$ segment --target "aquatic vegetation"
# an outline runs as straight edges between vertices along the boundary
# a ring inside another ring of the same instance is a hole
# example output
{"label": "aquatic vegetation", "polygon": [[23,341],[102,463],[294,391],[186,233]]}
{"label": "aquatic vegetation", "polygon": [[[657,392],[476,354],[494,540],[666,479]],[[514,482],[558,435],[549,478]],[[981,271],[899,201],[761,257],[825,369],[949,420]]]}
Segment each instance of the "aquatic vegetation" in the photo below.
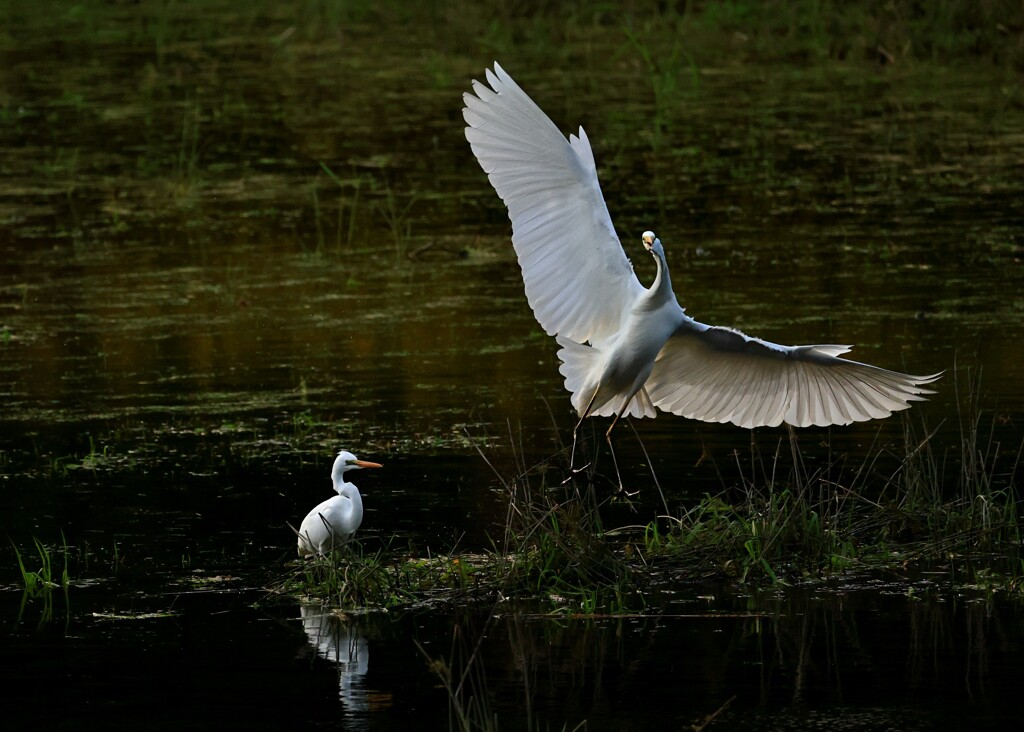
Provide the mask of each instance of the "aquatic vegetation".
{"label": "aquatic vegetation", "polygon": [[41,597],[57,589],[61,589],[66,593],[70,585],[67,560],[68,553],[66,543],[63,549],[64,565],[58,578],[54,571],[52,551],[35,536],[33,540],[40,566],[35,570],[26,569],[25,560],[17,546],[12,544],[18,564],[25,592],[32,598]]}
{"label": "aquatic vegetation", "polygon": [[[356,228],[359,218],[360,197],[363,184],[363,177],[355,176],[349,181],[342,180],[325,162],[320,161],[320,167],[338,187],[337,211],[335,225],[334,255],[339,255],[346,249],[351,248],[356,240]],[[324,230],[317,186],[313,184],[312,191],[315,223],[318,243],[316,253],[321,256],[328,253],[327,238]]]}
{"label": "aquatic vegetation", "polygon": [[68,549],[62,533],[62,549],[60,553],[63,558],[63,566],[58,576],[53,563],[53,551],[37,538],[33,536],[33,541],[39,563],[38,570],[27,569],[26,559],[16,545],[12,543],[21,577],[23,591],[19,611],[19,621],[23,615],[29,600],[40,600],[42,604],[39,622],[40,626],[53,620],[54,613],[54,594],[57,589],[62,591],[66,613],[66,620],[70,621],[69,589],[71,584],[68,566]]}
{"label": "aquatic vegetation", "polygon": [[[742,582],[760,577],[774,582],[858,572],[957,565],[969,574],[987,567],[1007,567],[1011,573],[1019,571],[1022,547],[1019,519],[1022,499],[1016,484],[1022,445],[1016,450],[1012,465],[1005,467],[998,460],[1005,452],[992,440],[981,446],[978,428],[981,412],[974,408],[964,420],[961,445],[940,452],[924,422],[918,430],[912,417],[904,416],[904,442],[900,453],[876,445],[864,463],[847,475],[837,461],[808,471],[794,432],[790,434],[791,475],[783,481],[775,472],[782,458],[781,442],[768,471],[762,470],[757,450],[752,450],[751,469],[741,486],[704,497],[696,506],[646,526],[644,547],[650,557],[669,557],[695,572],[724,573]],[[888,454],[899,461],[892,473],[881,472],[879,461]],[[760,470],[764,479],[750,478]]]}
{"label": "aquatic vegetation", "polygon": [[174,165],[174,179],[178,185],[176,192],[180,198],[187,200],[196,193],[194,189],[199,182],[199,152],[201,111],[199,102],[195,101],[186,106],[182,113],[181,132],[178,150]]}
{"label": "aquatic vegetation", "polygon": [[474,571],[468,561],[445,556],[422,559],[411,559],[392,553],[387,546],[369,553],[357,539],[329,553],[298,561],[288,574],[273,586],[274,591],[313,597],[346,609],[374,609],[414,605],[428,596],[451,595],[450,591],[461,592],[466,590]]}
{"label": "aquatic vegetation", "polygon": [[495,555],[504,559],[496,567],[502,574],[501,592],[506,595],[546,598],[556,607],[568,612],[622,612],[642,607],[643,601],[635,568],[615,540],[607,535],[604,528],[596,486],[592,481],[571,481],[563,486],[547,486],[542,473],[540,485],[531,485],[532,475],[521,472],[515,479],[502,482],[508,501],[507,516],[500,551]]}
{"label": "aquatic vegetation", "polygon": [[412,227],[410,211],[417,201],[417,195],[409,194],[403,204],[398,193],[385,177],[381,185],[383,189],[383,199],[375,202],[374,206],[386,224],[391,233],[394,243],[396,255],[401,256],[405,254],[409,241],[412,235]]}

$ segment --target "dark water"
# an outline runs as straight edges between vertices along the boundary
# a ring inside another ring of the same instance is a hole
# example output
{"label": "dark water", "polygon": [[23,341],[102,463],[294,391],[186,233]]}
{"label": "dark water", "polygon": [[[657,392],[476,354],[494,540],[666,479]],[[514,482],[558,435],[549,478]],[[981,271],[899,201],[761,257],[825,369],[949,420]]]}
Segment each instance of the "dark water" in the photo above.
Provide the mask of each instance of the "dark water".
{"label": "dark water", "polygon": [[[60,714],[47,721],[47,728],[79,728],[85,723],[121,726],[143,724],[165,730],[187,726],[340,726],[344,729],[447,729],[447,692],[425,672],[426,655],[452,664],[457,676],[475,654],[462,703],[486,696],[503,727],[524,728],[530,723],[558,729],[587,719],[589,729],[647,729],[669,725],[684,727],[722,708],[718,722],[726,729],[1011,729],[1021,710],[1015,691],[1021,651],[1020,611],[946,597],[908,598],[904,587],[877,586],[838,593],[791,592],[788,598],[679,597],[653,617],[558,621],[509,613],[491,620],[472,613],[371,615],[340,622],[318,609],[277,604],[253,608],[260,593],[244,590],[244,582],[225,581],[222,586],[139,598],[133,620],[109,618],[110,588],[76,589],[72,623],[56,622],[38,630],[5,622],[4,695],[17,720],[59,702]],[[166,608],[167,617],[144,617],[146,606]]]}
{"label": "dark water", "polygon": [[[495,55],[565,130],[587,125],[613,217],[628,248],[649,227],[665,241],[678,297],[692,315],[781,342],[852,342],[860,359],[916,373],[950,369],[936,398],[912,411],[956,446],[958,392],[980,371],[979,398],[1011,469],[1024,414],[1024,298],[1020,294],[1024,222],[1024,93],[1019,76],[985,64],[909,64],[885,68],[856,63],[737,60],[677,70],[672,94],[658,98],[642,65],[621,37],[597,28],[555,64],[543,41],[472,40],[447,16],[320,17],[271,7],[195,12],[182,8],[74,7],[45,18],[16,2],[7,9],[0,69],[0,529],[26,555],[35,536],[52,548],[67,543],[72,588],[51,607],[22,599],[13,549],[0,564],[4,708],[25,721],[60,701],[53,726],[140,722],[150,726],[295,724],[365,729],[447,728],[450,702],[426,656],[460,666],[481,643],[468,677],[505,728],[588,724],[591,729],[642,729],[695,723],[735,698],[717,717],[724,728],[996,728],[1019,715],[1015,681],[1024,665],[1019,607],[983,593],[952,590],[952,577],[745,595],[727,587],[682,587],[654,602],[650,617],[552,621],[509,607],[485,608],[359,616],[337,627],[266,591],[292,560],[292,524],[326,494],[331,455],[343,446],[387,466],[358,480],[366,505],[362,541],[433,553],[484,547],[504,522],[505,504],[476,445],[507,475],[516,470],[512,445],[529,464],[552,455],[573,424],[553,353],[525,303],[502,209],[462,138],[461,94]],[[664,417],[636,425],[673,507],[734,481],[731,452],[750,448],[746,431]],[[899,420],[802,434],[810,453],[826,439],[858,466],[875,440],[900,442]],[[611,523],[645,523],[660,508],[639,448],[624,431],[619,454],[640,491],[636,514],[611,515]],[[783,433],[764,431],[756,439],[773,446]]]}

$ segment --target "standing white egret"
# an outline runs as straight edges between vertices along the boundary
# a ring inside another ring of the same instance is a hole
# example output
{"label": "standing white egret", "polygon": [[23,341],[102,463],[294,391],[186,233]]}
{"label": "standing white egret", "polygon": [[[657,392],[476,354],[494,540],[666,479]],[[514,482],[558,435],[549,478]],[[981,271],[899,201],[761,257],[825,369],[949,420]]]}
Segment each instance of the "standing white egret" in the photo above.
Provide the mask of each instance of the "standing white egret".
{"label": "standing white egret", "polygon": [[641,240],[656,262],[657,273],[649,289],[640,284],[618,239],[600,189],[594,157],[584,129],[566,139],[550,119],[497,63],[485,72],[489,87],[474,79],[473,92],[464,94],[466,135],[475,156],[507,208],[512,225],[512,240],[522,272],[527,298],[538,322],[559,344],[560,371],[581,421],[589,416],[613,416],[607,439],[621,416],[654,417],[658,409],[697,420],[732,423],[742,427],[840,425],[888,416],[933,392],[925,387],[942,375],[912,376],[841,358],[851,347],[839,345],[783,346],[746,335],[731,328],[705,325],[687,316],[672,291],[664,249],[652,231],[644,232]]}
{"label": "standing white egret", "polygon": [[325,554],[351,540],[362,521],[363,509],[360,493],[355,485],[344,480],[345,473],[355,469],[384,467],[377,463],[357,459],[352,453],[340,451],[333,465],[332,472],[333,486],[338,495],[329,498],[312,509],[302,522],[298,534],[298,550],[301,555]]}

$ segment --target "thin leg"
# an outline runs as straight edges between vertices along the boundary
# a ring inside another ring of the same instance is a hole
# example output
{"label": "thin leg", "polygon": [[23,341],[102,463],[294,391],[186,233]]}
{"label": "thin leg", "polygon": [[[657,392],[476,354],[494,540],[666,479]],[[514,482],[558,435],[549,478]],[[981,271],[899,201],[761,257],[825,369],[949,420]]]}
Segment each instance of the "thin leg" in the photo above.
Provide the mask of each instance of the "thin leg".
{"label": "thin leg", "polygon": [[617,423],[628,408],[632,395],[624,401],[621,407],[616,413],[611,424],[606,433],[606,438],[612,458],[615,469],[619,487],[619,492],[626,493],[619,469],[611,437],[613,431]]}
{"label": "thin leg", "polygon": [[582,417],[577,423],[573,430],[573,436],[571,453],[570,458],[570,474],[574,474],[576,472],[574,468],[574,459],[577,442],[577,433],[583,421]]}
{"label": "thin leg", "polygon": [[606,433],[606,439],[612,459],[618,483],[619,492],[624,492],[624,488],[615,453],[611,436],[613,430],[621,415],[616,414],[613,419],[612,423]]}
{"label": "thin leg", "polygon": [[568,476],[562,482],[563,486],[573,480],[574,476],[588,468],[590,464],[590,462],[578,468],[574,468],[575,462],[575,454],[577,442],[577,434],[584,421],[582,417],[577,423],[573,431],[573,439],[570,460],[570,468]]}
{"label": "thin leg", "polygon": [[574,459],[577,441],[577,433],[583,422],[589,414],[597,395],[598,389],[595,389],[594,393],[588,402],[586,409],[582,413],[576,425],[573,430],[573,442],[570,459],[570,476],[583,470],[586,466],[577,470],[574,467]]}

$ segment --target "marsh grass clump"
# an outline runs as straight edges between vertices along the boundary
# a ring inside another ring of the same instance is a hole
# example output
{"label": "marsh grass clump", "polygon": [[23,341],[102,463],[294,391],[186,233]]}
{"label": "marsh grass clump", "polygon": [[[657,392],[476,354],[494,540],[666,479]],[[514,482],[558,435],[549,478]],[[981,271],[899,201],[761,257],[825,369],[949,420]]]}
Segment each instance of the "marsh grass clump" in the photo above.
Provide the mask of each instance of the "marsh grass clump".
{"label": "marsh grass clump", "polygon": [[428,605],[446,602],[469,602],[490,594],[490,587],[498,561],[493,555],[464,553],[457,555],[445,554],[416,557],[393,551],[389,544],[370,553],[360,541],[356,540],[322,556],[314,556],[298,561],[288,574],[273,587],[274,591],[316,598],[343,608],[385,609],[401,606]]}
{"label": "marsh grass clump", "polygon": [[[860,517],[851,494],[825,495],[828,485],[822,475],[811,476],[809,482],[772,476],[762,482],[752,478],[744,479],[741,489],[705,495],[693,506],[682,510],[676,516],[663,516],[645,526],[642,548],[652,565],[668,560],[676,577],[695,579],[725,576],[741,583],[768,581],[772,583],[784,582],[793,576],[819,575],[845,571],[858,562],[858,541],[853,526]],[[816,483],[823,491],[813,492],[807,486]]]}
{"label": "marsh grass clump", "polygon": [[68,557],[66,541],[63,546],[64,565],[59,577],[55,573],[53,562],[53,554],[49,548],[37,538],[32,537],[40,565],[38,569],[33,571],[26,568],[25,559],[15,544],[14,549],[22,579],[23,587],[25,591],[30,597],[35,598],[51,593],[57,589],[62,589],[66,593],[70,585],[67,556]]}
{"label": "marsh grass clump", "polygon": [[335,603],[340,607],[390,607],[408,600],[407,595],[400,586],[400,582],[387,564],[387,556],[384,550],[373,553],[365,553],[361,544],[353,542],[325,555],[317,555],[303,561],[282,584],[282,588]]}
{"label": "marsh grass clump", "polygon": [[834,458],[811,471],[794,431],[789,432],[788,474],[780,478],[780,467],[787,458],[782,441],[767,465],[753,442],[748,468],[736,455],[739,484],[724,487],[717,495],[706,494],[696,505],[647,524],[642,548],[651,562],[674,564],[676,573],[694,577],[723,574],[742,582],[818,578],[846,573],[945,567],[967,582],[974,576],[1004,577],[1006,589],[1019,588],[1024,569],[1020,524],[1021,500],[1016,476],[1024,443],[1009,453],[996,438],[995,417],[984,431],[976,381],[968,390],[965,407],[960,412],[960,443],[942,448],[936,444],[937,430],[928,428],[922,417],[903,416],[903,442],[900,447],[873,446],[862,464],[851,471]]}
{"label": "marsh grass clump", "polygon": [[605,532],[593,482],[588,481],[582,486],[575,481],[563,486],[531,486],[528,476],[522,475],[505,485],[509,500],[499,568],[501,572],[501,591],[507,595],[545,598],[568,610],[578,610],[586,613],[623,611],[630,608],[639,595],[636,590],[636,576],[619,543]]}
{"label": "marsh grass clump", "polygon": [[41,600],[43,604],[40,620],[40,625],[53,619],[54,609],[54,595],[57,590],[62,591],[65,602],[65,607],[69,608],[70,576],[68,562],[69,551],[62,533],[62,548],[59,552],[63,559],[63,566],[58,576],[54,563],[54,554],[57,550],[52,550],[37,538],[33,537],[36,556],[39,562],[38,569],[30,570],[25,563],[29,561],[12,542],[21,577],[23,590],[19,613],[19,620],[26,607],[28,600]]}

